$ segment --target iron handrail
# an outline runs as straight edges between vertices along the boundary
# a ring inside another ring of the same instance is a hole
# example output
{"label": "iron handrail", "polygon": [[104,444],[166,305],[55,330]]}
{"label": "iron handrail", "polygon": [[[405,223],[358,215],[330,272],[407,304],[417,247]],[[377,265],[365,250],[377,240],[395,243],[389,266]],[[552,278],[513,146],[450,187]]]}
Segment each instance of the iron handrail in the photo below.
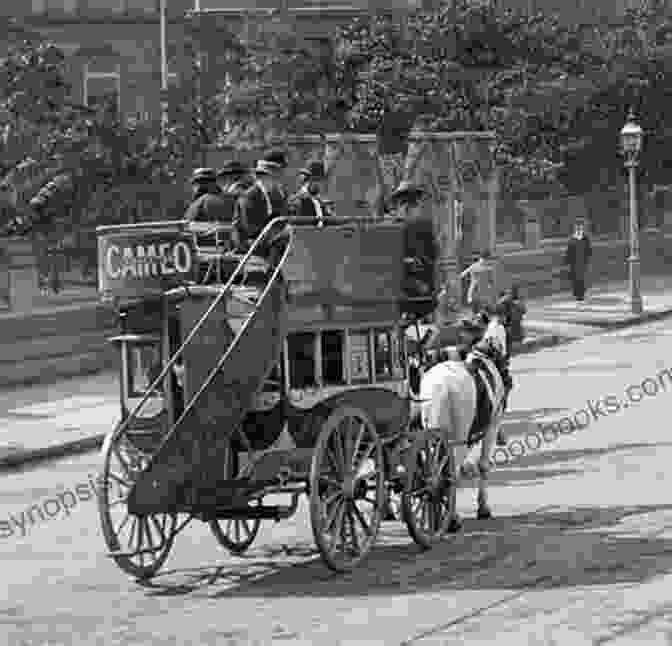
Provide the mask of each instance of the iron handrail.
{"label": "iron handrail", "polygon": [[[246,263],[272,230],[278,225],[286,222],[286,218],[274,218],[264,228],[260,234],[254,241],[225,284],[220,290],[219,294],[198,321],[181,345],[169,360],[151,385],[147,387],[145,394],[128,416],[113,432],[112,438],[116,438],[127,430],[132,421],[136,419],[140,411],[175,364],[182,353],[196,335],[200,328],[230,290],[234,281],[241,272]],[[292,242],[293,236],[290,228],[290,236],[284,253],[266,288],[258,301],[262,300],[286,258]],[[188,296],[189,288],[185,286],[171,290],[165,295],[173,295],[180,290],[184,290],[184,297]],[[199,390],[192,400],[189,405],[203,392]],[[246,329],[247,320],[239,332],[237,336]],[[209,375],[205,385],[207,387],[212,379]],[[182,419],[183,414],[173,427]],[[224,356],[229,356],[227,351]],[[218,371],[218,367],[214,374]]]}

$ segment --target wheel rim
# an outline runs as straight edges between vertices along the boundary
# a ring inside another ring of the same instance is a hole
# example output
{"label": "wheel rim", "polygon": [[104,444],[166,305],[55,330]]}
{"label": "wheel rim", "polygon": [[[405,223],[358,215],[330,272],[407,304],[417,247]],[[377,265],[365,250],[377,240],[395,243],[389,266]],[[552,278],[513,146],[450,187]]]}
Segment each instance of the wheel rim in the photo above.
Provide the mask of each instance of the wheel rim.
{"label": "wheel rim", "polygon": [[112,552],[124,552],[113,558],[118,566],[126,572],[138,578],[146,578],[155,574],[165,561],[173,544],[177,518],[175,514],[154,514],[141,517],[128,513],[127,500],[134,482],[142,471],[149,464],[150,456],[142,452],[122,435],[111,441],[105,455],[102,485],[99,497],[99,507],[102,529],[108,549]]}
{"label": "wheel rim", "polygon": [[439,540],[448,533],[455,510],[455,497],[456,493],[453,469],[453,451],[447,447],[443,438],[436,434],[426,438],[414,453],[413,468],[409,474],[409,480],[402,501],[405,519],[413,537],[418,543],[426,547]]}
{"label": "wheel rim", "polygon": [[360,411],[347,410],[328,419],[315,451],[311,479],[311,510],[314,535],[323,557],[331,568],[340,571],[349,571],[365,558],[375,542],[381,520],[385,497],[382,447],[375,428],[366,415]]}
{"label": "wheel rim", "polygon": [[[261,523],[260,519],[249,518],[247,519],[214,519],[209,523],[212,532],[219,543],[233,554],[242,555],[253,543],[260,528]],[[233,447],[229,444],[225,461],[225,479],[234,479],[238,473],[238,457]],[[260,505],[261,501],[257,501],[256,506]],[[254,505],[249,505],[252,510]]]}
{"label": "wheel rim", "polygon": [[[252,545],[258,533],[261,523],[260,519],[250,518],[246,519],[215,519],[210,522],[210,526],[213,533],[220,544],[234,554],[241,555]],[[254,509],[254,505],[250,505],[250,509]]]}

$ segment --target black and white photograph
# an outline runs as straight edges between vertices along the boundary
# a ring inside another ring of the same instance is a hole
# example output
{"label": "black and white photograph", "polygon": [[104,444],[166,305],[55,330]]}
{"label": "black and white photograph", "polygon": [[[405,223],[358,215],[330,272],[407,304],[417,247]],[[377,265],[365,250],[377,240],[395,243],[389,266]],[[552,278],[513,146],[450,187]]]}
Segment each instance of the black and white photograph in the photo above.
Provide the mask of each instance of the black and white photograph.
{"label": "black and white photograph", "polygon": [[501,643],[540,646],[672,644],[672,486],[672,440],[666,425],[672,407],[672,2],[666,0],[238,0],[0,0],[0,565],[0,646],[454,646]]}

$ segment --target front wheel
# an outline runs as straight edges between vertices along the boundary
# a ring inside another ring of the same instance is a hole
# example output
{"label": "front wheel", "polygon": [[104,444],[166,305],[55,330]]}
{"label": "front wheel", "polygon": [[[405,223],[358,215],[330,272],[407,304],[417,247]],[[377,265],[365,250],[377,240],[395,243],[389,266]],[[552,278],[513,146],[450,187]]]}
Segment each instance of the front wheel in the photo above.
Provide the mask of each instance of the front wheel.
{"label": "front wheel", "polygon": [[403,519],[413,540],[424,549],[428,549],[454,531],[456,519],[456,485],[454,448],[447,445],[444,435],[438,431],[425,431],[419,433],[409,454],[406,467],[406,480],[401,502]]}
{"label": "front wheel", "polygon": [[322,558],[330,569],[340,572],[350,572],[366,558],[375,542],[386,505],[385,468],[382,444],[373,422],[361,409],[345,406],[336,409],[325,421],[313,453],[310,477],[310,512],[313,535]]}
{"label": "front wheel", "polygon": [[148,579],[156,574],[167,558],[174,543],[177,515],[164,513],[139,516],[128,514],[127,499],[133,485],[139,475],[148,465],[150,456],[130,441],[125,433],[116,436],[112,435],[105,443],[103,450],[104,460],[101,487],[98,498],[99,515],[104,538],[107,546],[117,565],[125,572],[139,579]]}
{"label": "front wheel", "polygon": [[[230,553],[239,556],[245,553],[255,540],[262,521],[258,518],[247,518],[245,519],[214,519],[209,522],[210,530],[220,545],[227,549]],[[228,446],[225,471],[225,479],[234,479],[238,472],[239,461],[237,453],[231,445]],[[254,505],[250,505],[250,509],[254,509]]]}

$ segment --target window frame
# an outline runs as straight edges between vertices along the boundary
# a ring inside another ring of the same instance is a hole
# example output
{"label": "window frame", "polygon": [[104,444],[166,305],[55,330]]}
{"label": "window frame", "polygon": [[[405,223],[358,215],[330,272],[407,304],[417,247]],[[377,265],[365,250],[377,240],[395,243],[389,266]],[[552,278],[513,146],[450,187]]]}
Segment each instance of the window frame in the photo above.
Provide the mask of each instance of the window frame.
{"label": "window frame", "polygon": [[117,98],[117,111],[120,116],[121,114],[121,64],[117,62],[114,66],[117,70],[113,72],[94,72],[90,71],[91,61],[87,61],[84,65],[83,76],[83,102],[85,106],[90,107],[89,102],[90,98],[89,93],[89,81],[97,79],[114,79],[116,82]]}

